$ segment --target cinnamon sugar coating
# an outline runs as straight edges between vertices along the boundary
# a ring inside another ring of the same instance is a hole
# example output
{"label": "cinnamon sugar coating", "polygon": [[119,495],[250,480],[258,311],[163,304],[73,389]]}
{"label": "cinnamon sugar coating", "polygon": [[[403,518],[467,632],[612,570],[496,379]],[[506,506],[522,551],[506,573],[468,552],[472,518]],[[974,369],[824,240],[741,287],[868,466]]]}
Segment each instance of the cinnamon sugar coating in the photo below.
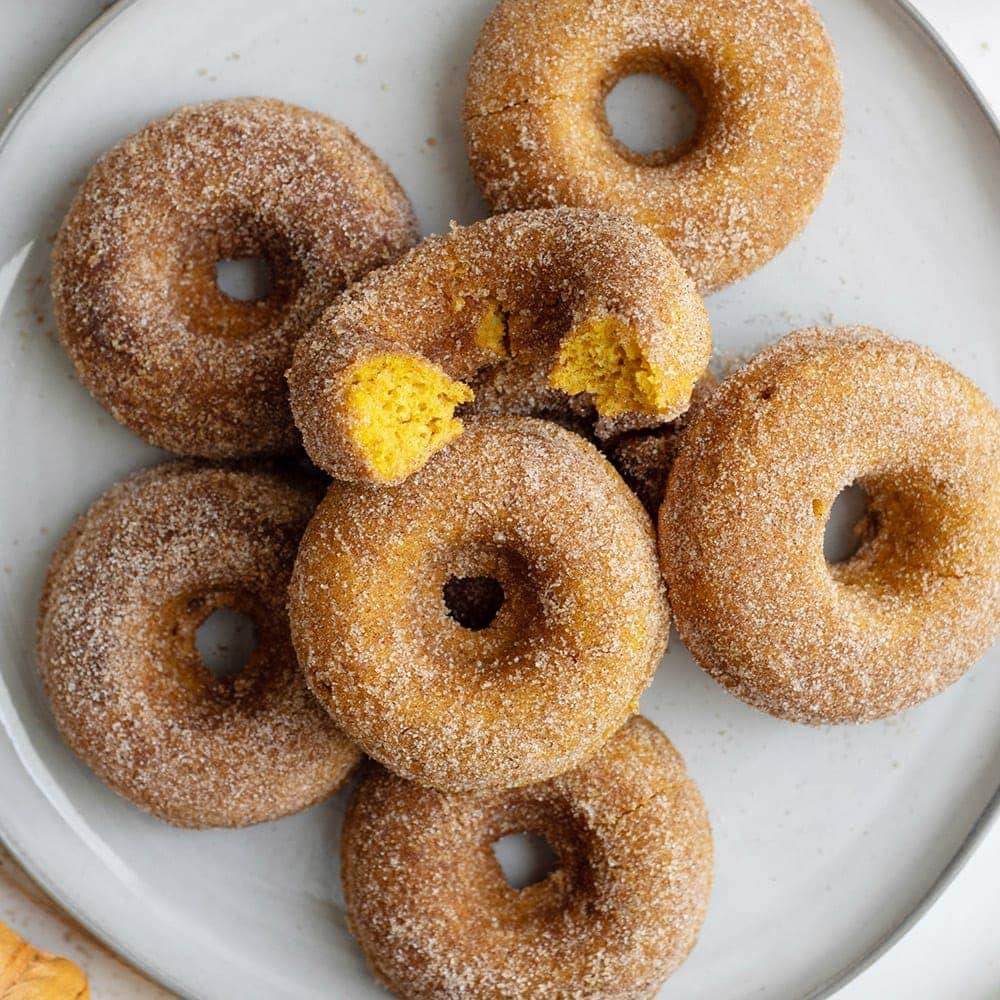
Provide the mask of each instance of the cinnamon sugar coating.
{"label": "cinnamon sugar coating", "polygon": [[[289,636],[285,595],[299,538],[320,497],[316,483],[259,468],[214,467],[181,460],[143,470],[109,489],[70,529],[52,559],[41,599],[36,661],[57,723],[67,743],[110,787],[146,811],[180,827],[242,826],[294,813],[334,793],[361,757],[313,698],[299,672]],[[218,607],[232,607],[254,620],[258,643],[243,671],[218,678],[205,669],[195,645],[196,628]]]}
{"label": "cinnamon sugar coating", "polygon": [[[296,442],[283,376],[297,339],[339,291],[371,269],[395,258],[417,240],[415,220],[409,201],[386,166],[344,126],[320,114],[262,97],[190,105],[152,122],[104,155],[90,172],[60,229],[53,254],[52,290],[60,337],[84,385],[118,420],[152,444],[180,454],[224,458],[289,450]],[[221,258],[263,257],[271,268],[271,293],[261,301],[239,301],[218,290],[215,268]]]}
{"label": "cinnamon sugar coating", "polygon": [[[929,350],[864,327],[801,331],[760,352],[701,405],[681,438],[660,515],[660,555],[679,634],[700,665],[741,699],[776,716],[807,723],[864,722],[907,709],[951,685],[1000,634],[1000,413],[978,388]],[[860,549],[845,561],[828,565],[823,552],[824,528],[836,496],[854,482],[863,487],[870,499]]]}
{"label": "cinnamon sugar coating", "polygon": [[[705,914],[712,881],[712,836],[702,799],[679,754],[654,724],[635,716],[588,763],[560,776],[518,790],[456,794],[424,789],[375,766],[355,791],[344,826],[341,867],[349,923],[376,977],[394,994],[413,1000],[497,1000],[522,997],[639,1000],[650,998],[693,948]],[[546,879],[517,891],[508,884],[490,847],[495,840],[516,832],[531,832],[546,838],[558,856],[558,867]]]}
{"label": "cinnamon sugar coating", "polygon": [[[689,280],[653,232],[621,216],[586,210],[556,209],[496,216],[427,240],[394,264],[371,274],[347,291],[300,341],[288,376],[295,420],[312,460],[336,479],[393,483],[409,473],[380,474],[359,442],[374,418],[351,407],[351,391],[363,367],[381,358],[417,360],[457,387],[451,399],[427,402],[444,430],[415,456],[414,469],[461,432],[461,422],[451,420],[455,406],[470,399],[468,387],[483,370],[508,363],[534,368],[550,386],[561,377],[571,396],[580,392],[595,407],[595,396],[572,383],[575,377],[593,377],[606,398],[596,397],[596,408],[611,415],[636,411],[661,423],[686,410],[692,387],[709,360],[710,334],[707,312]],[[410,400],[394,420],[396,429],[421,423]],[[379,419],[390,420],[391,405],[375,407]]]}
{"label": "cinnamon sugar coating", "polygon": [[[292,637],[305,677],[339,726],[369,754],[403,777],[446,790],[521,786],[567,770],[596,752],[634,710],[667,645],[669,621],[651,524],[634,496],[603,458],[583,439],[545,421],[511,417],[473,419],[464,434],[396,491],[334,481],[303,538],[288,595]],[[448,611],[444,593],[449,581],[487,577],[500,583],[504,600],[491,624],[478,630],[463,627]]]}
{"label": "cinnamon sugar coating", "polygon": [[[704,294],[751,273],[781,251],[805,225],[839,156],[843,128],[842,93],[834,54],[819,16],[805,0],[518,0],[501,0],[483,27],[470,64],[464,111],[466,144],[472,168],[487,201],[498,211],[566,205],[621,211],[657,231]],[[687,92],[701,116],[693,139],[675,149],[643,154],[629,149],[613,137],[604,109],[606,96],[623,77],[644,71],[664,76]]]}

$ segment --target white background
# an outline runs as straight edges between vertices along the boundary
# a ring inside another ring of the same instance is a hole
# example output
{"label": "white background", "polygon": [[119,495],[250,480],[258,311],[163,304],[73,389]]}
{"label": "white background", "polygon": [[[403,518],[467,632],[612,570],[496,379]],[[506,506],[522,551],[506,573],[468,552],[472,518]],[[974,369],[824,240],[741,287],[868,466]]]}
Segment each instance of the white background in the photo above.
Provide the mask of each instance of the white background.
{"label": "white background", "polygon": [[[960,997],[964,1000],[997,1000],[1000,996],[1000,830],[997,826],[929,915],[893,950],[840,994],[843,1000],[917,1000]],[[0,120],[4,120],[25,90],[79,30],[107,5],[96,0],[0,0]],[[1000,109],[1000,2],[996,0],[916,0],[916,4],[940,31],[994,106]],[[142,987],[133,976],[88,944],[84,936],[74,934],[40,908],[0,885],[0,917],[40,946],[75,957],[88,970],[96,1000],[132,997],[142,1000],[162,995],[160,991]]]}

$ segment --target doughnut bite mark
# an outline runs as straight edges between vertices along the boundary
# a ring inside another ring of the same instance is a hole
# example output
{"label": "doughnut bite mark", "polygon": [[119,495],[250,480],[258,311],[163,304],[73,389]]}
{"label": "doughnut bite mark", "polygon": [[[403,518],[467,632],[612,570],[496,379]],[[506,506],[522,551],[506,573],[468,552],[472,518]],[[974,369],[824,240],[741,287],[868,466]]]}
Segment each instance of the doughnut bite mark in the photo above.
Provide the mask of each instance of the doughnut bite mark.
{"label": "doughnut bite mark", "polygon": [[472,392],[464,384],[450,380],[439,368],[419,358],[400,354],[378,354],[364,361],[351,370],[345,400],[346,410],[352,425],[352,436],[378,479],[386,481],[395,481],[405,478],[426,462],[430,455],[461,434],[462,424],[454,416],[455,406],[472,400]]}
{"label": "doughnut bite mark", "polygon": [[[800,231],[818,203],[839,154],[843,130],[842,91],[834,54],[819,15],[803,0],[517,0],[500,0],[482,29],[470,63],[463,115],[467,150],[474,175],[487,201],[499,212],[566,205],[602,209],[626,214],[657,231],[704,294],[753,272],[781,251]],[[636,73],[655,73],[683,89],[700,116],[692,139],[672,149],[639,154],[614,138],[605,112],[605,99],[620,80]]]}
{"label": "doughnut bite mark", "polygon": [[562,772],[594,754],[634,710],[666,647],[669,619],[651,525],[641,506],[607,462],[583,439],[547,422],[514,417],[470,419],[465,433],[396,491],[334,481],[302,540],[288,597],[292,634],[301,667],[313,691],[345,733],[394,772],[428,785],[450,790],[520,786]]}
{"label": "doughnut bite mark", "polygon": [[[712,882],[712,836],[702,799],[679,754],[654,724],[635,716],[590,761],[561,776],[519,789],[501,792],[446,793],[422,788],[374,765],[354,793],[344,825],[341,867],[349,924],[376,977],[395,995],[420,1000],[473,997],[484,1000],[519,997],[650,998],[692,950],[705,915]],[[518,890],[507,883],[491,848],[503,836],[527,831],[548,840],[558,859],[557,867],[543,880]]]}
{"label": "doughnut bite mark", "polygon": [[626,218],[599,212],[558,209],[492,218],[424,242],[396,263],[366,277],[337,301],[299,343],[288,377],[294,418],[312,460],[336,479],[391,484],[405,479],[462,432],[454,408],[474,398],[468,383],[485,369],[510,362],[538,367],[554,392],[585,396],[602,415],[637,414],[668,420],[688,407],[692,387],[707,363],[711,346],[707,314],[691,283],[654,234]]}
{"label": "doughnut bite mark", "polygon": [[[342,289],[371,269],[396,258],[417,239],[411,204],[386,166],[345,127],[325,116],[267,98],[217,101],[186,107],[151,123],[104,155],[91,170],[59,230],[53,257],[52,288],[59,334],[82,383],[116,418],[151,444],[179,453],[218,459],[285,451],[297,444],[283,377],[295,342]],[[216,264],[230,258],[261,258],[270,267],[270,291],[263,299],[248,302],[227,295],[217,285]]]}
{"label": "doughnut bite mark", "polygon": [[[314,699],[299,672],[289,634],[284,598],[299,539],[320,497],[316,483],[259,468],[226,468],[181,460],[147,469],[110,488],[71,528],[52,559],[42,594],[36,660],[55,718],[68,745],[116,792],[165,821],[184,827],[243,826],[295,813],[335,792],[361,757]],[[254,620],[258,643],[241,673],[219,677],[207,670],[194,643],[198,628],[216,608],[233,608]]]}
{"label": "doughnut bite mark", "polygon": [[[700,665],[741,699],[776,716],[807,723],[864,722],[904,710],[934,695],[959,678],[1000,634],[1000,413],[968,379],[926,349],[866,328],[801,331],[758,354],[699,406],[680,440],[660,515],[660,556],[680,636]],[[824,557],[824,530],[836,496],[855,483],[869,496],[856,553],[831,565]]]}

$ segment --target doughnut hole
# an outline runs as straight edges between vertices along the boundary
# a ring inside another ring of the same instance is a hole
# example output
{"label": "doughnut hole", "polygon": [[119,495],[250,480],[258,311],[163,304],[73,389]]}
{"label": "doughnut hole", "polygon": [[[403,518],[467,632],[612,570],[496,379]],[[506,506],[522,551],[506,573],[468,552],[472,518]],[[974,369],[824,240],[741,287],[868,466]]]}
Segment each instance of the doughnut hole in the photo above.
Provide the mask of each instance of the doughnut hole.
{"label": "doughnut hole", "polygon": [[543,881],[558,867],[558,857],[545,837],[528,831],[508,834],[493,842],[492,850],[508,884],[517,891]]}
{"label": "doughnut hole", "polygon": [[[903,469],[862,475],[843,492],[857,514],[852,532],[857,542],[855,550],[839,561],[828,561],[828,569],[835,582],[852,593],[880,600],[888,598],[890,614],[896,596],[914,598],[941,578],[962,576],[969,558],[960,539],[967,536],[965,529],[970,503],[960,492],[915,470]],[[818,521],[825,528],[833,506],[816,499],[813,508]]]}
{"label": "doughnut hole", "polygon": [[220,292],[230,298],[245,302],[259,301],[268,298],[271,292],[271,268],[268,261],[259,257],[244,257],[233,259],[220,259],[216,264],[216,283]]}
{"label": "doughnut hole", "polygon": [[584,818],[576,814],[571,803],[558,796],[536,797],[528,787],[503,793],[481,814],[478,835],[485,878],[482,883],[487,890],[487,904],[494,913],[524,921],[568,919],[574,910],[578,919],[582,917],[593,895],[594,873],[591,868],[592,855],[599,850]]}
{"label": "doughnut hole", "polygon": [[226,607],[220,607],[212,612],[196,630],[195,644],[204,666],[216,677],[223,677],[237,674],[245,668],[256,644],[256,630],[252,619],[236,610]]}
{"label": "doughnut hole", "polygon": [[[823,549],[825,559],[829,565],[842,563],[854,556],[875,529],[875,518],[870,513],[870,499],[862,486],[855,482],[841,491],[830,508],[824,531]],[[813,505],[814,512],[818,515],[823,513],[825,505],[822,501],[814,500]]]}
{"label": "doughnut hole", "polygon": [[596,408],[601,415],[610,416],[627,412],[653,414],[664,413],[679,405],[690,395],[693,382],[688,376],[673,376],[663,371],[654,369],[639,349],[628,327],[612,316],[586,321],[570,331],[561,343],[557,360],[548,377],[552,386],[571,395],[585,392],[593,395]]}
{"label": "doughnut hole", "polygon": [[502,583],[490,576],[458,577],[452,576],[443,588],[443,599],[450,616],[464,628],[474,631],[479,631],[492,625],[504,602],[504,592]]}
{"label": "doughnut hole", "polygon": [[665,75],[649,72],[634,72],[620,78],[605,96],[604,103],[605,114],[613,137],[633,154],[645,155],[654,154],[664,158],[676,158],[690,146],[699,124],[699,112],[689,94]]}
{"label": "doughnut hole", "polygon": [[706,98],[694,75],[663,52],[643,49],[623,54],[607,73],[601,90],[599,115],[608,136],[619,154],[629,162],[644,166],[666,166],[689,154],[700,139],[705,123]]}
{"label": "doughnut hole", "polygon": [[[302,286],[303,274],[287,240],[281,233],[258,220],[220,210],[216,217],[205,221],[204,231],[178,234],[169,251],[158,247],[148,252],[161,255],[150,262],[149,270],[158,288],[167,288],[173,297],[173,308],[193,335],[227,338],[248,338],[266,334],[280,325]],[[224,286],[235,270],[252,271],[247,297],[228,294],[220,284],[220,276]]]}
{"label": "doughnut hole", "polygon": [[385,353],[369,357],[355,368],[348,383],[345,400],[350,422],[352,442],[377,481],[389,482],[406,477],[424,465],[433,454],[462,433],[462,422],[453,415],[457,405],[473,400],[472,391],[463,383],[450,379],[437,365],[411,355]]}
{"label": "doughnut hole", "polygon": [[420,601],[425,613],[420,616],[424,645],[439,662],[452,663],[459,676],[471,665],[490,675],[517,668],[517,652],[523,650],[525,639],[545,626],[546,616],[540,596],[546,589],[545,571],[515,546],[482,539],[446,547],[432,556],[426,571],[426,592],[437,595],[437,601]]}
{"label": "doughnut hole", "polygon": [[[285,655],[288,639],[273,610],[266,607],[254,596],[240,591],[220,589],[204,593],[184,595],[167,602],[153,620],[148,640],[138,644],[145,654],[137,659],[145,664],[144,675],[137,680],[144,699],[160,705],[166,716],[178,718],[188,712],[196,716],[260,694],[267,681],[266,665],[270,659]],[[232,632],[232,626],[239,620],[242,633],[239,648],[229,648],[221,658],[218,650],[207,649],[213,631],[199,640],[199,633],[209,620],[223,615],[219,627]],[[220,664],[235,669],[219,669]]]}

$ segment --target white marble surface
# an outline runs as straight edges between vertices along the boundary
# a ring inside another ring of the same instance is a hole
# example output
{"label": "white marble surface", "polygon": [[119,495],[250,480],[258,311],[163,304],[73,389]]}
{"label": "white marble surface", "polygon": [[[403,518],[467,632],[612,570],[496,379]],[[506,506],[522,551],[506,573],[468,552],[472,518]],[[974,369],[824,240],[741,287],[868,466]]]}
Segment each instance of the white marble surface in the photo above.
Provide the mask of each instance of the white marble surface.
{"label": "white marble surface", "polygon": [[[917,1000],[961,997],[965,1000],[996,1000],[1000,993],[1000,832],[998,825],[928,915],[891,951],[840,994],[843,1000],[882,1000],[900,997]],[[0,36],[0,119],[5,116],[42,70],[80,30],[107,5],[94,0],[2,0],[3,27]],[[82,932],[63,921],[33,893],[23,891],[24,885],[0,854],[0,917],[38,946],[73,957],[88,972],[96,1000],[163,998],[164,992],[142,982]],[[1000,4],[995,0],[918,0],[917,4],[947,40],[990,101],[1000,109]]]}

